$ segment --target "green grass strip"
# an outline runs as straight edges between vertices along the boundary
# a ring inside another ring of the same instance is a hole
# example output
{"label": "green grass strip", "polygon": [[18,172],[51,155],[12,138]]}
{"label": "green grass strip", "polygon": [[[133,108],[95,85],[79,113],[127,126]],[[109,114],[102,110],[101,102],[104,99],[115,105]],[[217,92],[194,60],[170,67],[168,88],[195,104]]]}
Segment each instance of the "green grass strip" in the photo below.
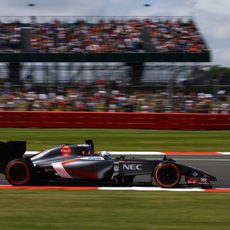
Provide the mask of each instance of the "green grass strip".
{"label": "green grass strip", "polygon": [[2,141],[13,140],[26,140],[28,143],[28,150],[41,150],[52,147],[56,145],[67,143],[83,143],[85,139],[93,139],[97,150],[124,151],[230,151],[230,131],[174,131],[144,130],[122,129],[27,129],[1,128],[0,131]]}
{"label": "green grass strip", "polygon": [[177,193],[167,192],[148,192],[106,191],[64,191],[56,190],[48,191],[0,190],[0,228],[5,230],[12,229],[34,229],[32,230],[41,229],[103,229],[125,229],[129,230],[150,229],[169,229],[182,230],[200,229],[204,230],[229,229],[230,194],[210,194],[195,192],[188,193],[184,192]]}

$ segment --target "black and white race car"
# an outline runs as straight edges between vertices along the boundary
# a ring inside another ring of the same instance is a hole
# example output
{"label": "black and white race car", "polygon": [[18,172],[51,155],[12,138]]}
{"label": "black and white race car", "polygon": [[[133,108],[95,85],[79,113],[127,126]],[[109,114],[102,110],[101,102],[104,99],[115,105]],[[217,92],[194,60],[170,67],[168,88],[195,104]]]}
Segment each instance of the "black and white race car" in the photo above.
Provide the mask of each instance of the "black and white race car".
{"label": "black and white race car", "polygon": [[175,162],[175,160],[164,157],[163,159],[155,160],[132,158],[126,158],[123,156],[116,158],[112,158],[109,153],[104,151],[100,152],[95,152],[92,140],[86,140],[84,144],[65,144],[46,150],[40,152],[32,156],[28,156],[24,155],[26,148],[26,142],[18,141],[4,142],[0,142],[0,165],[1,173],[4,174],[10,184],[19,186],[44,182],[62,182],[73,181],[77,183],[82,181],[86,181],[90,183],[99,182],[122,185],[128,185],[133,183],[135,177],[139,175],[150,175],[152,184],[167,188],[175,187],[179,185],[182,177],[187,185],[204,186],[210,186],[211,181],[217,181],[215,177],[201,170]]}

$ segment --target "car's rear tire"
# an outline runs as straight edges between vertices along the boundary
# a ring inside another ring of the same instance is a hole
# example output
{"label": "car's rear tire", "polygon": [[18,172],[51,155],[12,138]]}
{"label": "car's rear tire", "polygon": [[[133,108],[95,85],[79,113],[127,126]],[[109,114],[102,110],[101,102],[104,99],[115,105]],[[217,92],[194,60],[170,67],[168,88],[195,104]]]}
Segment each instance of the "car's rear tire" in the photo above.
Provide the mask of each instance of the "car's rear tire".
{"label": "car's rear tire", "polygon": [[181,178],[181,174],[179,169],[177,165],[173,163],[169,162],[162,162],[164,163],[160,163],[155,169],[153,174],[153,178],[159,186],[163,187],[164,188],[171,188],[177,186],[179,183]]}
{"label": "car's rear tire", "polygon": [[28,184],[31,178],[31,172],[30,167],[28,162],[22,159],[17,159],[10,162],[9,162],[5,169],[5,174],[6,178],[10,184],[14,185],[21,186]]}

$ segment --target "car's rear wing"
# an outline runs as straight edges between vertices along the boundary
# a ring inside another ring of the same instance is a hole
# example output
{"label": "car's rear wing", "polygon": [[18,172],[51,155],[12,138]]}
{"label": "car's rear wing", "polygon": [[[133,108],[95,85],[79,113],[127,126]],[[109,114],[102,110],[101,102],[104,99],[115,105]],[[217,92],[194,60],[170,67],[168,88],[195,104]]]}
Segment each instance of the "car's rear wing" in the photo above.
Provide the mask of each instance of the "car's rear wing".
{"label": "car's rear wing", "polygon": [[3,173],[5,168],[5,167],[8,163],[9,162],[14,159],[23,158],[23,155],[26,151],[26,142],[24,141],[10,141],[6,142],[0,142],[0,173]]}

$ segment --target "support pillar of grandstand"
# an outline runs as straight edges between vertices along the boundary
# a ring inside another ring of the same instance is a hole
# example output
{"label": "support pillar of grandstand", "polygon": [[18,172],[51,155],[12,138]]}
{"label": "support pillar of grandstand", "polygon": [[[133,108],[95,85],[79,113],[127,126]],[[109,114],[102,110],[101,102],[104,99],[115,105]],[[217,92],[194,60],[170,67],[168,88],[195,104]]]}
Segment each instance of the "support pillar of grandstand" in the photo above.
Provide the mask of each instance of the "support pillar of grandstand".
{"label": "support pillar of grandstand", "polygon": [[142,36],[144,47],[144,49],[148,52],[150,52],[155,53],[156,51],[155,47],[150,36],[150,33],[149,33],[147,28],[143,28],[142,31]]}
{"label": "support pillar of grandstand", "polygon": [[12,64],[12,62],[8,64],[8,70],[9,68],[8,74],[9,72],[8,77],[10,81],[10,82],[15,83],[19,83],[20,81],[21,70],[22,66],[20,62],[15,62],[15,63],[13,62]]}
{"label": "support pillar of grandstand", "polygon": [[172,112],[174,107],[174,103],[173,99],[174,93],[174,84],[179,73],[179,70],[176,70],[170,79],[169,79],[167,88],[168,96],[169,101],[168,99],[169,105],[168,103],[169,112]]}
{"label": "support pillar of grandstand", "polygon": [[[25,27],[21,28],[21,52],[24,53],[30,53],[31,51],[31,28],[29,27]],[[20,81],[21,73],[22,63],[18,62],[10,62],[8,66],[9,70],[9,78],[12,83],[19,83]]]}
{"label": "support pillar of grandstand", "polygon": [[21,30],[21,52],[24,53],[30,53],[31,51],[31,28],[29,27],[22,27]]}
{"label": "support pillar of grandstand", "polygon": [[129,77],[133,85],[137,85],[141,83],[142,75],[144,67],[144,63],[126,63],[126,65],[130,67],[129,72]]}

